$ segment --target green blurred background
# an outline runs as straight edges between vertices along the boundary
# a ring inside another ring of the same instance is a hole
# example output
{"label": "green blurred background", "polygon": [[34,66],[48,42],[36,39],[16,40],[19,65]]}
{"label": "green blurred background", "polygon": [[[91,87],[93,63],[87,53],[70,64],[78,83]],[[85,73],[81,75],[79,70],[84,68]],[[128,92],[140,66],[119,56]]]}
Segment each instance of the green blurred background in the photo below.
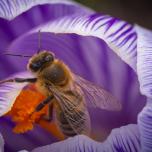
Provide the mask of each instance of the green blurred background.
{"label": "green blurred background", "polygon": [[152,0],[74,0],[89,7],[97,11],[97,12],[101,12],[107,14],[120,18],[127,21],[131,23],[136,23],[145,27],[152,29]]}

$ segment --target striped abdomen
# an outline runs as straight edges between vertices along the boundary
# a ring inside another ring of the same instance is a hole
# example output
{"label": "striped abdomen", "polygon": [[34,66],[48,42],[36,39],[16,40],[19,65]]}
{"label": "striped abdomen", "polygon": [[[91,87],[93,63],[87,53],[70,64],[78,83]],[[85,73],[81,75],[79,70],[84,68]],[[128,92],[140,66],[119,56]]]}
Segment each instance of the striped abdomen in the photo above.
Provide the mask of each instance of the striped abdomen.
{"label": "striped abdomen", "polygon": [[[59,128],[60,128],[63,134],[67,137],[76,136],[74,135],[81,134],[86,134],[88,135],[90,131],[90,120],[87,109],[86,110],[84,106],[83,108],[81,104],[79,104],[77,108],[79,108],[76,111],[78,112],[76,113],[72,111],[71,110],[72,116],[71,118],[71,115],[69,119],[68,118],[68,114],[67,114],[61,110],[59,111],[61,112],[57,111],[56,110],[57,119]],[[80,107],[84,109],[78,110],[79,109],[80,109]],[[70,121],[68,120],[70,119]]]}

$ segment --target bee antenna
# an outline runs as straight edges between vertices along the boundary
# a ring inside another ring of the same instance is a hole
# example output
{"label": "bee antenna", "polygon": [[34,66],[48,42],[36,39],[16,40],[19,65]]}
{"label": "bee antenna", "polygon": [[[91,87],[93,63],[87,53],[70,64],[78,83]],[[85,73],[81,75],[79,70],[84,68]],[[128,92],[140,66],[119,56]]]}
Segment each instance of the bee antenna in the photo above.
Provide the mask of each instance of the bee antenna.
{"label": "bee antenna", "polygon": [[37,55],[41,50],[41,30],[39,30],[38,33],[38,48]]}
{"label": "bee antenna", "polygon": [[7,53],[4,53],[0,54],[1,55],[7,55],[12,56],[25,57],[33,57],[30,55],[23,55],[17,54]]}

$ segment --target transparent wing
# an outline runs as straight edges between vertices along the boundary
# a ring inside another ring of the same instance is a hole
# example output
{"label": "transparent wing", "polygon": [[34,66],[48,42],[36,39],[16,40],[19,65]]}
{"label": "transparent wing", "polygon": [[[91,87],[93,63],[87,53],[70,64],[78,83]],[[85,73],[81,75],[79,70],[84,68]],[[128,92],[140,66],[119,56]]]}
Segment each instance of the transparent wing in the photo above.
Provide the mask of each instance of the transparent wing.
{"label": "transparent wing", "polygon": [[95,107],[111,111],[117,111],[121,110],[121,105],[120,101],[119,101],[110,93],[104,89],[96,85],[95,85],[92,83],[79,76],[80,75],[73,74],[74,80],[77,85],[80,86],[84,93],[86,98],[86,101],[90,103],[88,103],[89,107],[90,105]]}
{"label": "transparent wing", "polygon": [[55,97],[59,103],[69,124],[75,132],[77,134],[84,134],[88,135],[90,132],[90,119],[89,114],[85,105],[84,101],[81,99],[84,98],[80,95],[76,95],[74,92],[75,95],[71,96],[70,94],[70,96],[65,93],[63,93],[54,88],[51,87],[51,91],[52,91]]}

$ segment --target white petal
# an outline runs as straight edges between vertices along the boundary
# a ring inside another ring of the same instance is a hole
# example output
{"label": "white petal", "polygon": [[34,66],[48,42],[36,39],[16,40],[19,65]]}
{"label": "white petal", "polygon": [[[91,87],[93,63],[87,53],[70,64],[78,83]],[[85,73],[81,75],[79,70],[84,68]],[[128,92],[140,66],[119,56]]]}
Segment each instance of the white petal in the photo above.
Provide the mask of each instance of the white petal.
{"label": "white petal", "polygon": [[148,97],[152,97],[152,31],[148,30],[138,26],[136,26],[137,34],[138,38],[137,39],[137,55],[138,53],[137,62],[137,70],[138,76],[140,83],[140,87],[141,93],[147,96]]}
{"label": "white petal", "polygon": [[69,0],[1,0],[0,3],[0,17],[6,19],[11,20],[15,18],[17,16],[33,7],[38,5],[51,4],[59,4],[72,5],[76,7],[82,7],[84,11],[89,12],[93,12],[92,10],[80,5],[80,4],[77,3]]}

